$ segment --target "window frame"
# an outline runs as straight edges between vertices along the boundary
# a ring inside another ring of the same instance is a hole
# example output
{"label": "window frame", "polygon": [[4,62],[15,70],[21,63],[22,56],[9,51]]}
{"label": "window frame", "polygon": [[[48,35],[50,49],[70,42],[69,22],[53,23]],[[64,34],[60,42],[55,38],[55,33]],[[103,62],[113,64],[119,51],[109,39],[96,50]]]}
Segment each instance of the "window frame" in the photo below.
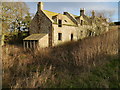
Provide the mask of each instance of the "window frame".
{"label": "window frame", "polygon": [[58,33],[58,40],[61,41],[62,41],[62,33]]}
{"label": "window frame", "polygon": [[60,19],[58,19],[58,27],[62,27],[62,20]]}
{"label": "window frame", "polygon": [[73,33],[71,33],[71,38],[70,38],[72,42],[73,40],[73,36],[74,38]]}
{"label": "window frame", "polygon": [[83,24],[83,20],[82,19],[80,23],[82,27]]}

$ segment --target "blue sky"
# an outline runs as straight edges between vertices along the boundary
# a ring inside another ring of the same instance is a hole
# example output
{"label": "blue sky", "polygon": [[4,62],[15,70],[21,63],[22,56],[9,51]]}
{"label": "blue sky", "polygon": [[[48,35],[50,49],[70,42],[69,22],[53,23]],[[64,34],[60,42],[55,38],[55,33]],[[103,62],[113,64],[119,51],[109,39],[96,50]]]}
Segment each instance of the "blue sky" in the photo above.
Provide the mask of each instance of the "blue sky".
{"label": "blue sky", "polygon": [[[113,21],[117,21],[118,19],[118,2],[44,2],[44,9],[47,10],[59,13],[63,13],[65,11],[69,12],[76,15],[79,15],[80,11],[79,13],[80,8],[85,8],[86,12],[86,14],[90,14],[87,12],[90,12],[92,10],[96,10],[96,11],[100,10],[113,11],[114,11],[114,13],[113,18],[112,16]],[[34,13],[35,14],[37,10],[37,2],[26,2],[26,3],[30,9],[30,13]]]}
{"label": "blue sky", "polygon": [[40,1],[47,2],[118,2],[120,0],[0,0],[3,1],[10,1],[8,2],[12,1],[10,2],[16,1],[21,2],[19,1],[30,2],[36,2]]}

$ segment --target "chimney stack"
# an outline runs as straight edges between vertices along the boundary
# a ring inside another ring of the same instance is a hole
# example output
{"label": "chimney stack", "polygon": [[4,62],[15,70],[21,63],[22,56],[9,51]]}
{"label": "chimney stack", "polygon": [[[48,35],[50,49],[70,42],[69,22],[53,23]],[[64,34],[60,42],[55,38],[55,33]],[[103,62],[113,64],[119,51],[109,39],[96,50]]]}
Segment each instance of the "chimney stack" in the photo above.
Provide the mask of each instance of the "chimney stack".
{"label": "chimney stack", "polygon": [[93,9],[92,13],[92,17],[95,17],[95,11]]}
{"label": "chimney stack", "polygon": [[38,2],[38,11],[41,10],[43,10],[43,5],[44,7],[43,2]]}
{"label": "chimney stack", "polygon": [[80,10],[80,16],[84,16],[85,14],[85,10],[86,9],[82,8]]}

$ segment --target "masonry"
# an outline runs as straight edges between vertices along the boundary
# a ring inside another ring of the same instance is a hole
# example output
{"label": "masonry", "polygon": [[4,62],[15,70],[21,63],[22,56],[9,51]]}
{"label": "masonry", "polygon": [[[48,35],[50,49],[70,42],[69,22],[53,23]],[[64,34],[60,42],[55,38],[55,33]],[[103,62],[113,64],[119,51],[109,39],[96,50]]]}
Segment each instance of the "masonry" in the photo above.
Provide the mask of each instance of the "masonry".
{"label": "masonry", "polygon": [[[94,9],[92,12],[92,16],[89,16],[85,15],[85,9],[80,9],[80,16],[74,15],[68,12],[64,12],[63,14],[52,12],[44,9],[43,6],[44,8],[43,2],[38,2],[38,9],[32,21],[31,20],[30,29],[30,36],[26,37],[23,41],[24,43],[24,47],[27,48],[42,48],[55,46],[61,44],[65,42],[72,41],[76,41],[80,39],[82,39],[86,37],[99,35],[103,33],[108,31],[108,27],[109,25],[106,18],[101,17],[97,17],[96,18],[95,13]],[[33,43],[34,41],[34,45]]]}

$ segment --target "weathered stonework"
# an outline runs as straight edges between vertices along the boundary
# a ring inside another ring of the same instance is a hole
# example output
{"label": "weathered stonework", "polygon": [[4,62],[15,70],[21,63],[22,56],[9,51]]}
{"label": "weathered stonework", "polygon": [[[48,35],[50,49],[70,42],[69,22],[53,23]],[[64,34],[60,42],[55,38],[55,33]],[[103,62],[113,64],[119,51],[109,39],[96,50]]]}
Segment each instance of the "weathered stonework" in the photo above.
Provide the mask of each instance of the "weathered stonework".
{"label": "weathered stonework", "polygon": [[[94,36],[101,34],[108,31],[108,27],[109,25],[106,19],[101,17],[97,17],[96,18],[94,10],[92,13],[92,16],[90,17],[85,15],[85,10],[83,9],[80,10],[80,16],[78,16],[71,14],[67,12],[64,12],[64,14],[57,13],[48,11],[47,10],[43,10],[43,3],[38,2],[38,10],[35,16],[31,22],[30,27],[30,35],[37,34],[46,34],[45,36],[38,38],[38,47],[49,47],[58,45],[63,43],[66,42],[73,40],[77,41],[77,40],[85,38],[85,37]],[[36,37],[33,37],[33,41],[34,39]],[[24,41],[26,40],[25,38]],[[59,35],[60,33],[60,37]]]}
{"label": "weathered stonework", "polygon": [[39,48],[49,47],[49,41],[48,37],[49,39],[48,34],[47,34],[39,40],[39,44],[38,45],[40,46],[37,48],[41,47]]}
{"label": "weathered stonework", "polygon": [[[59,25],[53,24],[54,29],[53,32],[54,33],[53,37],[54,39],[53,44],[54,46],[64,42],[71,41],[71,39],[70,35],[73,34],[74,38],[73,36],[73,40],[78,40],[78,38],[77,27],[73,26],[69,26],[63,25],[62,28],[60,27],[57,26]],[[62,33],[62,40],[58,40],[58,33]]]}

